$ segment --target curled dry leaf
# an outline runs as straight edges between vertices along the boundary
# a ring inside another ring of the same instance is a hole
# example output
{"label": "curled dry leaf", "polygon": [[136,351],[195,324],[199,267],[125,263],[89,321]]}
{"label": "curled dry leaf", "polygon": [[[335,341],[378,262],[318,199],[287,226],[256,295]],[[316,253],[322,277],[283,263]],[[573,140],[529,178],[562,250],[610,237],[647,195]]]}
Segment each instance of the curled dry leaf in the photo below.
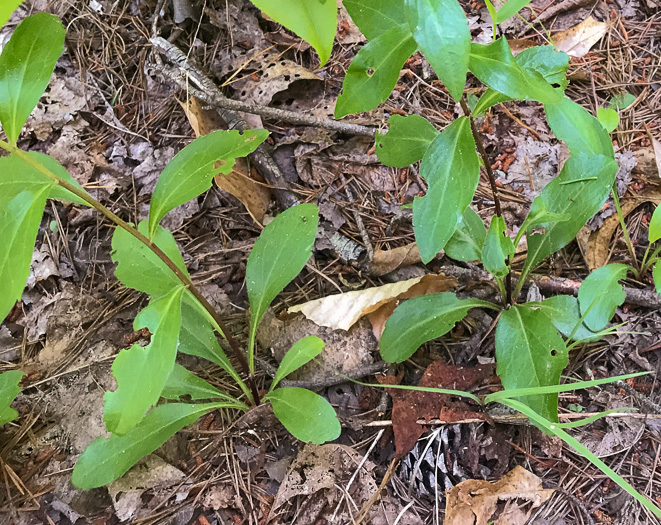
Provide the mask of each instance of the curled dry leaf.
{"label": "curled dry leaf", "polygon": [[590,16],[579,24],[567,30],[556,33],[553,37],[553,41],[559,51],[563,51],[572,57],[581,57],[587,54],[590,50],[605,34],[609,24],[597,20]]}
{"label": "curled dry leaf", "polygon": [[[232,173],[215,175],[214,180],[219,188],[231,194],[242,202],[253,219],[261,224],[270,203],[271,197],[268,188],[260,184],[252,178],[258,179],[259,175],[252,169],[253,176],[251,179],[251,171],[245,158],[237,158]],[[185,103],[179,101],[197,137],[208,134],[221,128],[221,122],[216,110],[205,108],[198,99],[192,97]]]}
{"label": "curled dry leaf", "polygon": [[[533,509],[538,507],[550,498],[555,490],[542,488],[542,482],[540,478],[520,466],[516,466],[513,470],[504,475],[499,481],[495,482],[480,480],[467,480],[452,488],[447,494],[445,525],[486,525],[490,523],[497,525],[524,525],[528,520]],[[499,509],[499,516],[494,520],[494,516]]]}
{"label": "curled dry leaf", "polygon": [[421,262],[420,253],[416,242],[411,244],[388,250],[375,250],[373,258],[370,267],[370,274],[374,276],[381,276],[392,272],[400,268],[410,266]]}
{"label": "curled dry leaf", "polygon": [[444,292],[458,285],[456,279],[442,274],[428,274],[420,277],[376,287],[333,295],[289,308],[290,313],[301,312],[310,320],[319,325],[334,329],[347,330],[362,317],[370,314],[370,320],[376,332],[376,326],[381,327],[379,332],[374,334],[379,338],[382,331],[382,326],[394,309],[398,300],[411,298],[432,293]]}

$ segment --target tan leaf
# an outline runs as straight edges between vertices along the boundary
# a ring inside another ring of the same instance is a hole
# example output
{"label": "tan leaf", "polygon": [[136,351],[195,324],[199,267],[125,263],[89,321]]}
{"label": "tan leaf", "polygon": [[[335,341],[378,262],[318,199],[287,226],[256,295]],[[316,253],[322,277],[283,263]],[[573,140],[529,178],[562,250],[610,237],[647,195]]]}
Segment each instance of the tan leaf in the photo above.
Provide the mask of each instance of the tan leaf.
{"label": "tan leaf", "polygon": [[[550,498],[554,491],[553,489],[544,489],[540,478],[520,466],[516,466],[513,470],[504,475],[500,480],[492,483],[484,480],[467,480],[453,487],[447,494],[445,525],[486,525],[491,521],[496,525],[524,525],[529,518],[533,509],[538,507]],[[499,509],[499,503],[501,507],[499,516],[494,522],[494,516]]]}
{"label": "tan leaf", "polygon": [[385,321],[392,311],[398,300],[434,293],[444,292],[457,285],[456,279],[442,274],[428,274],[420,277],[376,287],[333,295],[289,308],[290,313],[301,312],[310,320],[318,325],[336,329],[347,330],[363,316],[374,313],[381,308],[387,308],[381,315],[375,315],[375,322],[380,323]]}
{"label": "tan leaf", "polygon": [[[233,171],[229,174],[220,174],[215,176],[214,180],[219,188],[231,194],[242,202],[253,219],[261,224],[271,199],[270,193],[268,188],[255,182],[250,176],[250,171],[247,161],[243,158],[237,158]],[[221,128],[221,121],[216,111],[211,109],[206,109],[198,99],[192,97],[185,103],[178,101],[182,107],[196,136],[206,135]],[[262,182],[261,178],[255,173],[254,178]]]}
{"label": "tan leaf", "polygon": [[657,171],[658,176],[661,177],[661,143],[655,137],[651,137],[654,153],[656,163]]}
{"label": "tan leaf", "polygon": [[370,274],[374,276],[381,276],[392,272],[402,267],[410,266],[421,262],[419,250],[416,243],[412,243],[407,245],[389,250],[375,250],[373,258],[370,267]]}
{"label": "tan leaf", "polygon": [[604,22],[600,22],[590,16],[579,24],[569,29],[557,33],[553,36],[553,40],[558,50],[566,52],[569,56],[576,57],[581,57],[587,54],[590,50],[605,34],[609,25]]}

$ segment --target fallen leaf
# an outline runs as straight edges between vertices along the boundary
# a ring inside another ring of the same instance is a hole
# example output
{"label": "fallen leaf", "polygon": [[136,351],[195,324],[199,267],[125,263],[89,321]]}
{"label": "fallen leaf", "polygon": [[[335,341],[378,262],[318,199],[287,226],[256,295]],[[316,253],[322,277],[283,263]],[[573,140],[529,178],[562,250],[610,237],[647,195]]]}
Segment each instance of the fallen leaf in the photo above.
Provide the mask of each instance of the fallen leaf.
{"label": "fallen leaf", "polygon": [[[499,481],[493,482],[481,480],[467,480],[452,488],[447,494],[445,525],[486,525],[490,523],[497,525],[524,525],[528,520],[533,509],[538,507],[551,497],[555,490],[542,488],[542,480],[519,465],[505,475]],[[494,520],[494,516],[499,509],[501,503],[501,510],[499,517]]]}
{"label": "fallen leaf", "polygon": [[389,303],[395,304],[398,300],[411,298],[432,293],[444,292],[457,285],[456,279],[442,274],[428,274],[421,277],[375,287],[333,295],[288,308],[289,313],[301,312],[309,319],[318,325],[337,330],[347,330],[361,318],[378,310]]}
{"label": "fallen leaf", "polygon": [[[258,182],[263,182],[257,173],[253,170],[252,174],[247,162],[244,158],[238,158],[235,163],[233,171],[228,174],[219,174],[214,177],[214,181],[219,188],[231,194],[243,203],[250,215],[256,222],[261,224],[271,201],[271,196],[268,188]],[[179,102],[183,109],[196,136],[206,135],[221,128],[221,120],[215,110],[205,108],[198,99],[192,97],[185,103]]]}
{"label": "fallen leaf", "polygon": [[572,57],[581,57],[587,54],[590,50],[605,34],[609,25],[604,22],[600,22],[591,16],[586,19],[572,28],[556,33],[552,38],[555,45],[559,51],[563,51]]}
{"label": "fallen leaf", "polygon": [[[428,420],[438,418],[448,424],[467,419],[475,419],[483,421],[490,421],[484,413],[472,411],[470,403],[445,394],[426,392],[414,390],[387,389],[393,401],[392,422],[395,441],[396,457],[400,459],[413,449],[415,444],[425,431],[425,427],[416,422],[420,419]],[[417,386],[462,390],[466,391],[492,377],[495,371],[495,365],[479,365],[472,368],[447,365],[438,360],[428,366]],[[395,376],[377,376],[377,380],[382,384],[398,384],[402,377]]]}
{"label": "fallen leaf", "polygon": [[389,250],[375,250],[373,258],[370,267],[370,274],[374,276],[381,276],[392,272],[400,268],[410,266],[421,262],[419,250],[416,243],[412,243],[407,245]]}
{"label": "fallen leaf", "polygon": [[661,177],[661,143],[655,138],[650,135],[653,147],[656,164],[658,177]]}

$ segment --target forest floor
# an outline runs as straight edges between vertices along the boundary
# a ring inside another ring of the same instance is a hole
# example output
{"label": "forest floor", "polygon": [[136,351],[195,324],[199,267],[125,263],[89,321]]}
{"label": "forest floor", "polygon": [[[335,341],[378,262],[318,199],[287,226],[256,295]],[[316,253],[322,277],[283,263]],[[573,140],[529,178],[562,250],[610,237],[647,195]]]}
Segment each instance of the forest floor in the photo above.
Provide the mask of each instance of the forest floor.
{"label": "forest floor", "polygon": [[[150,195],[161,170],[198,133],[223,126],[213,111],[193,100],[157,67],[165,58],[149,42],[159,34],[175,45],[230,98],[316,116],[317,126],[293,125],[291,121],[241,114],[248,126],[269,129],[268,149],[291,189],[285,195],[271,191],[269,175],[244,162],[203,196],[171,212],[163,225],[173,230],[194,282],[221,313],[238,341],[247,341],[246,257],[265,223],[296,199],[318,203],[322,222],[311,262],[275,302],[259,333],[261,359],[272,362],[271,352],[303,335],[318,335],[328,343],[324,364],[298,379],[314,387],[336,407],[344,428],[339,440],[319,447],[297,442],[265,412],[238,423],[235,412],[216,412],[186,428],[110,487],[81,492],[71,485],[71,469],[87,444],[105,432],[102,417],[104,392],[115,388],[110,368],[115,354],[137,339],[131,324],[147,297],[117,283],[109,251],[113,225],[90,209],[53,202],[47,205],[24,297],[0,328],[0,372],[18,368],[27,372],[16,405],[21,417],[0,431],[0,523],[59,524],[171,523],[176,525],[373,523],[378,525],[443,523],[446,490],[467,479],[499,480],[518,465],[539,477],[553,495],[539,507],[529,495],[510,499],[522,521],[497,521],[542,525],[659,523],[590,463],[530,425],[478,421],[446,395],[384,395],[383,390],[328,378],[330,367],[353,376],[379,362],[377,338],[383,319],[360,319],[347,331],[338,328],[345,308],[323,328],[299,314],[282,319],[285,309],[315,299],[425,276],[425,293],[453,289],[469,293],[492,287],[477,267],[439,256],[425,267],[416,256],[410,210],[399,208],[425,190],[415,166],[399,170],[379,164],[370,134],[333,131],[328,127],[348,64],[365,40],[342,8],[333,56],[323,69],[310,46],[264,17],[246,0],[167,0],[159,13],[156,0],[27,0],[0,34],[1,46],[26,14],[44,10],[60,16],[67,29],[66,49],[48,89],[18,143],[22,148],[48,153],[65,166],[90,193],[124,219],[136,222],[146,217]],[[658,0],[533,0],[539,23],[531,27],[515,17],[501,27],[515,49],[545,43],[545,28],[555,36],[582,23],[582,31],[566,34],[577,54],[570,62],[568,95],[592,112],[629,93],[630,102],[613,137],[620,169],[617,182],[628,229],[640,257],[645,250],[651,211],[661,203],[661,5]],[[622,407],[637,407],[631,416],[606,418],[572,433],[639,490],[661,506],[661,387],[654,373],[633,382],[560,395],[561,411],[587,413]],[[532,200],[561,167],[569,152],[549,131],[540,104],[511,102],[494,107],[478,124],[496,173],[507,222],[515,232],[525,217]],[[615,315],[622,332],[574,349],[565,376],[586,379],[643,371],[661,372],[661,306],[650,279],[626,283],[632,293]],[[493,317],[474,312],[442,339],[426,344],[404,365],[384,372],[416,385],[425,369],[444,381],[466,368],[479,366],[479,381],[495,383]],[[531,297],[570,291],[593,269],[610,262],[631,262],[611,201],[571,244],[537,269],[536,286],[525,292]],[[441,129],[462,114],[419,53],[409,59],[389,100],[370,113],[346,117],[344,121],[385,131],[388,116],[420,114]],[[474,41],[489,42],[492,26],[483,2],[464,2]],[[222,389],[235,389],[217,367],[188,358],[189,368]],[[472,205],[485,221],[494,213],[488,181],[483,177]],[[469,75],[469,91],[478,97],[483,88]],[[453,411],[452,424],[438,424],[442,411]],[[269,375],[262,370],[259,385],[268,385]]]}

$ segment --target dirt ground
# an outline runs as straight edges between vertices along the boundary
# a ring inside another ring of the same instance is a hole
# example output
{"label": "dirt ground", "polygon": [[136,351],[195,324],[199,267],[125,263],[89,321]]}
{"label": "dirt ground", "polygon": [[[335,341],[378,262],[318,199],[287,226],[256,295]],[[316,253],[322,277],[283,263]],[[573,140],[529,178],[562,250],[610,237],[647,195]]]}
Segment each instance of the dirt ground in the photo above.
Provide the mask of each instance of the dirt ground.
{"label": "dirt ground", "polygon": [[[410,211],[400,208],[426,189],[414,166],[400,170],[379,164],[370,133],[332,130],[328,126],[347,66],[365,40],[342,8],[334,54],[324,68],[308,45],[259,13],[247,0],[27,0],[0,34],[2,46],[25,15],[44,10],[60,16],[67,29],[66,48],[46,93],[21,136],[19,147],[48,153],[64,165],[91,194],[124,219],[135,222],[146,217],[151,192],[162,169],[195,136],[193,126],[223,126],[211,107],[191,107],[187,92],[162,70],[169,60],[151,45],[150,37],[161,36],[173,44],[228,97],[254,106],[257,112],[240,114],[248,126],[269,129],[268,149],[290,190],[273,192],[268,173],[246,162],[237,165],[238,174],[169,214],[163,225],[173,230],[194,282],[223,316],[238,341],[247,341],[246,259],[265,222],[297,199],[318,203],[322,220],[312,260],[273,305],[260,330],[261,386],[268,385],[270,364],[287,345],[302,335],[318,335],[329,344],[322,364],[295,378],[330,399],[344,425],[341,438],[319,447],[297,442],[265,411],[239,421],[232,411],[212,413],[182,431],[111,486],[81,493],[70,484],[71,469],[88,443],[106,432],[102,421],[103,393],[116,387],[109,368],[116,353],[133,341],[132,321],[147,297],[116,282],[110,255],[111,224],[94,211],[53,201],[47,205],[23,299],[0,327],[0,372],[18,368],[27,372],[16,405],[21,417],[0,430],[0,524],[60,524],[172,523],[177,525],[374,523],[379,525],[443,523],[447,490],[467,479],[498,480],[518,465],[539,477],[545,489],[555,489],[546,503],[538,506],[521,497],[512,500],[533,525],[659,523],[591,464],[533,427],[492,414],[492,420],[443,395],[409,397],[328,377],[330,369],[371,382],[387,382],[378,355],[378,320],[363,318],[348,330],[321,327],[299,314],[281,315],[287,308],[328,296],[424,276],[426,291],[458,290],[467,294],[493,293],[479,268],[440,256],[424,267],[410,250],[414,241]],[[633,98],[613,136],[620,168],[618,186],[629,231],[640,255],[645,251],[650,214],[661,201],[661,34],[660,0],[533,0],[539,23],[531,27],[515,17],[501,27],[515,47],[543,43],[545,28],[555,34],[593,17],[597,40],[576,37],[587,52],[570,60],[568,95],[592,112],[628,92]],[[572,433],[640,491],[661,505],[661,388],[654,373],[638,380],[559,396],[561,412],[591,413],[619,407],[637,407],[632,416],[606,418]],[[551,134],[539,104],[512,102],[497,106],[477,122],[498,178],[507,223],[515,232],[542,186],[556,174],[569,153]],[[624,323],[620,333],[573,349],[566,377],[589,379],[640,371],[661,372],[661,304],[650,280],[627,283],[630,293],[613,322]],[[474,312],[446,337],[427,344],[402,366],[384,371],[404,384],[417,384],[426,368],[444,379],[466,366],[479,371],[470,386],[495,386],[493,317]],[[605,262],[630,261],[611,201],[570,245],[539,267],[528,297],[564,292]],[[461,113],[419,53],[410,58],[390,99],[373,112],[344,118],[345,122],[383,130],[390,114],[421,114],[441,130]],[[489,42],[492,24],[480,0],[464,3],[474,41]],[[223,372],[206,362],[182,355],[187,367],[223,390],[237,392]],[[305,126],[257,114],[263,105],[315,116],[318,125]],[[486,220],[494,211],[487,179],[482,179],[472,207]],[[484,88],[469,75],[469,91],[478,97]],[[437,423],[444,410],[455,414],[450,425]]]}

